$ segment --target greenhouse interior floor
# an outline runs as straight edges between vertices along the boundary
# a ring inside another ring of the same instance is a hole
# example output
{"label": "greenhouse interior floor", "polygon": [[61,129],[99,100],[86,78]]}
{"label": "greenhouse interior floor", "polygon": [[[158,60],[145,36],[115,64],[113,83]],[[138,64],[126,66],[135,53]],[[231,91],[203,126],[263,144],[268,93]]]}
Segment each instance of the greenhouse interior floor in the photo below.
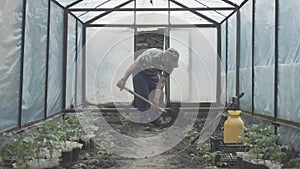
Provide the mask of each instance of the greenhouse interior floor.
{"label": "greenhouse interior floor", "polygon": [[[166,151],[150,157],[145,156],[137,157],[125,157],[122,155],[118,155],[119,152],[104,155],[100,155],[98,159],[94,159],[93,162],[86,160],[88,156],[94,156],[100,151],[96,149],[92,151],[81,153],[80,160],[67,167],[74,168],[97,168],[136,169],[179,169],[194,169],[205,168],[206,165],[203,159],[193,159],[192,154],[196,154],[197,144],[191,144],[191,142],[200,131],[204,124],[207,116],[208,110],[200,110],[194,124],[185,129],[184,138],[181,139],[178,144]],[[157,126],[151,123],[136,123],[126,119],[118,112],[105,112],[101,111],[100,116],[113,128],[109,130],[114,130],[123,135],[130,137],[136,138],[140,137],[144,138],[148,138],[162,133],[170,128],[174,122],[170,122],[174,117],[166,115],[165,117],[161,117],[162,124]],[[95,138],[95,142],[100,143],[95,147],[104,147],[100,145],[109,137],[110,142],[114,142],[114,144],[118,144],[116,147],[120,146],[120,148],[132,148],[135,152],[133,143],[129,143],[121,138],[114,139],[113,137],[107,136],[104,138],[102,137],[105,132],[101,131],[101,134],[95,134],[100,137]],[[149,152],[153,151],[154,153],[165,147],[153,146],[149,145]],[[98,122],[98,128],[105,128],[102,122]],[[221,132],[220,126],[218,126],[216,133],[220,134]],[[178,112],[172,112],[178,117]],[[182,114],[188,115],[188,111]],[[171,143],[173,138],[169,137]],[[97,114],[95,110],[92,114]],[[205,141],[208,145],[209,140]]]}
{"label": "greenhouse interior floor", "polygon": [[[243,134],[243,143],[239,141],[234,143],[224,143],[223,139],[228,120],[234,117],[229,118],[223,107],[177,107],[171,106],[159,115],[161,123],[150,123],[154,120],[142,122],[136,120],[141,118],[140,113],[133,108],[123,107],[113,107],[85,106],[64,111],[43,122],[31,126],[20,131],[0,135],[0,142],[0,168],[35,168],[40,169],[44,168],[67,169],[97,169],[101,168],[122,169],[195,169],[203,168],[208,169],[218,168],[233,169],[251,169],[261,165],[263,169],[290,166],[300,168],[300,157],[298,152],[294,151],[287,145],[276,144],[277,136],[271,133],[268,128],[257,125],[246,125]],[[264,164],[258,163],[258,153],[265,153],[261,159]],[[247,152],[260,150],[251,154]],[[252,163],[249,159],[257,161]]]}

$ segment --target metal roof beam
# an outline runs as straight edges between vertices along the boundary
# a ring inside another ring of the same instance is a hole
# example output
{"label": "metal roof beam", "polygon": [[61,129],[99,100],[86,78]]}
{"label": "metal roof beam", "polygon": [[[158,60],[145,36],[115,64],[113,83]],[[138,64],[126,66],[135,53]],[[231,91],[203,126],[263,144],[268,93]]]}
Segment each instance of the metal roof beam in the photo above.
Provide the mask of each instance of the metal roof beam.
{"label": "metal roof beam", "polygon": [[241,6],[236,8],[235,10],[224,19],[219,23],[221,24],[229,18],[240,8],[245,5],[248,1],[249,0],[244,0],[241,4]]}
{"label": "metal roof beam", "polygon": [[245,5],[248,1],[249,0],[245,0],[241,3],[240,8]]}
{"label": "metal roof beam", "polygon": [[68,9],[73,6],[83,1],[84,0],[76,0],[78,1],[73,2],[65,7],[67,8]]}
{"label": "metal roof beam", "polygon": [[181,28],[185,28],[202,27],[207,27],[214,28],[217,26],[214,24],[176,24],[172,25],[166,24],[135,24],[137,25],[131,24],[87,24],[86,27],[137,27],[141,28],[152,27],[164,27]]}
{"label": "metal roof beam", "polygon": [[240,5],[238,5],[234,3],[229,0],[221,0],[231,5],[237,7],[235,8],[239,7],[239,8],[243,6],[248,0],[244,0]]}
{"label": "metal roof beam", "polygon": [[100,18],[105,16],[109,14],[117,9],[122,7],[134,1],[135,0],[130,0],[128,1],[127,1],[119,5],[114,8],[111,9],[113,10],[106,11],[106,12],[99,15],[93,18],[86,22],[86,24],[89,24],[95,21]]}
{"label": "metal roof beam", "polygon": [[196,11],[191,9],[192,8],[189,8],[186,6],[174,0],[170,0],[170,2],[172,2],[177,5],[182,7],[183,8],[189,9],[187,10],[195,14],[196,15],[201,17],[205,19],[210,22],[214,23],[214,24],[218,25],[220,24],[216,21],[200,13]]}
{"label": "metal roof beam", "polygon": [[[103,5],[109,2],[111,0],[106,0],[108,1],[105,1],[93,8],[91,9],[95,9],[102,5]],[[88,13],[90,11],[85,11],[84,13],[78,16],[78,18]]]}
{"label": "metal roof beam", "polygon": [[227,2],[226,3],[235,7],[240,7],[238,5],[228,0],[222,0],[223,2]]}
{"label": "metal roof beam", "polygon": [[219,7],[209,8],[204,7],[200,8],[165,8],[135,8],[117,8],[119,9],[111,8],[77,8],[69,9],[69,11],[74,12],[81,12],[85,11],[89,12],[94,11],[188,11],[192,10],[197,11],[202,11],[219,10],[234,10],[237,8],[229,7]]}
{"label": "metal roof beam", "polygon": [[237,10],[234,11],[230,14],[224,19],[219,23],[222,24],[224,22],[233,15],[236,11]]}
{"label": "metal roof beam", "polygon": [[[195,1],[204,6],[208,9],[210,9],[212,8],[208,6],[198,0],[195,0]],[[216,10],[218,9],[212,9],[213,11],[222,16],[227,17],[221,13]],[[233,10],[235,9],[234,7]]]}
{"label": "metal roof beam", "polygon": [[51,0],[54,4],[64,9],[65,9],[65,7],[55,0]]}

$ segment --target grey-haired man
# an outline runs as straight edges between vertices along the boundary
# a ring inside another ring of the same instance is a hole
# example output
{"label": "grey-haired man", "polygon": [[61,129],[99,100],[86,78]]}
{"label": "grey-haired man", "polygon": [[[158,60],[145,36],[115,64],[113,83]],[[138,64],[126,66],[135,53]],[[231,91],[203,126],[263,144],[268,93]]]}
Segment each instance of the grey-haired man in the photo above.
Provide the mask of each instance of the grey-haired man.
{"label": "grey-haired man", "polygon": [[[151,100],[155,104],[161,106],[163,102],[163,93],[162,91],[164,87],[167,78],[178,65],[179,54],[178,51],[173,48],[170,48],[164,51],[155,48],[151,48],[144,51],[140,54],[133,64],[129,67],[124,75],[116,85],[122,90],[124,89],[126,82],[130,75],[133,75],[133,79],[134,91],[145,98]],[[134,102],[137,107],[139,111],[143,112],[149,109],[150,105],[141,99],[135,98]]]}

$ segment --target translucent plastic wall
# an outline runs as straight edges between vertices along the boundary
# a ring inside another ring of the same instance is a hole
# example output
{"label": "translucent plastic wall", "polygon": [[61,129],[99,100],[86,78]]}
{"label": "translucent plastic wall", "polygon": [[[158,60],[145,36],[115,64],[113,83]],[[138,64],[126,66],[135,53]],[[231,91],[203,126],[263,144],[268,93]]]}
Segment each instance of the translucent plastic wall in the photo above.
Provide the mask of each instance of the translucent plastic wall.
{"label": "translucent plastic wall", "polygon": [[[241,100],[241,108],[250,112],[254,111],[254,112],[270,116],[274,116],[274,78],[275,44],[275,15],[274,0],[268,0],[266,1],[256,1],[255,7],[254,42],[254,54],[252,54],[252,40],[253,22],[252,24],[253,1],[248,1],[240,10],[240,22],[237,21],[237,14],[232,15],[227,21],[228,27],[226,28],[226,21],[222,25],[222,29],[228,29],[227,30],[227,36],[226,31],[222,31],[222,45],[226,45],[222,49],[222,58],[224,58],[225,50],[227,48],[227,65],[222,64],[221,70],[225,70],[224,66],[227,66],[227,83],[226,81],[227,89],[227,102],[232,103],[231,98],[239,93],[235,90],[238,88],[240,93],[244,91],[245,95]],[[240,54],[237,61],[237,50],[239,50]],[[237,62],[239,62],[239,69],[236,70]],[[240,29],[237,31],[237,24],[240,24]],[[235,77],[238,70],[239,77]],[[239,43],[239,49],[237,49],[237,43]],[[240,86],[236,86],[238,80]],[[252,97],[254,101],[254,105],[252,105]],[[237,40],[238,33],[240,38]],[[252,96],[252,91],[254,91],[254,95]],[[253,65],[255,69],[251,69]],[[254,110],[252,110],[252,106],[254,106]],[[254,73],[254,79],[252,77]],[[254,87],[252,84],[254,81]]]}
{"label": "translucent plastic wall", "polygon": [[216,77],[217,57],[218,59],[217,52],[216,44],[217,34],[217,30],[212,28],[188,28],[184,29],[182,28],[174,29],[174,28],[170,30],[170,46],[178,50],[180,54],[179,67],[174,70],[170,77],[170,101],[191,102],[216,102]]}
{"label": "translucent plastic wall", "polygon": [[62,69],[63,65],[63,42],[64,32],[63,34],[64,26],[64,13],[63,9],[51,2],[50,11],[50,21],[49,44],[49,57],[48,64],[49,62],[48,71],[48,80],[47,111],[47,115],[51,115],[55,113],[60,111],[62,108],[62,89],[63,77],[62,79],[63,71]]}
{"label": "translucent plastic wall", "polygon": [[[119,80],[123,77],[125,72],[129,66],[133,63],[134,57],[134,40],[134,33],[132,28],[94,28],[90,27],[92,28],[87,28],[87,41],[86,48],[87,52],[86,61],[86,98],[89,102],[98,104],[103,103],[116,102],[131,102],[133,98],[132,95],[125,91],[120,92],[119,88],[116,85]],[[132,89],[132,81],[130,77],[127,81],[127,87]]]}
{"label": "translucent plastic wall", "polygon": [[73,16],[69,14],[68,17],[68,27],[67,54],[67,71],[66,90],[66,108],[70,108],[72,104],[74,107],[75,103],[75,83],[76,77],[75,79],[76,67],[76,45],[77,41],[76,36],[76,28],[77,30],[76,20]]}
{"label": "translucent plastic wall", "polygon": [[245,94],[240,101],[241,108],[245,110],[252,111],[252,1],[249,1],[248,3],[244,5],[242,9],[240,11],[241,18],[241,22],[240,33],[241,33],[240,40],[240,60],[239,79],[239,93],[240,93],[244,92]]}
{"label": "translucent plastic wall", "polygon": [[66,108],[70,108],[76,105],[78,105],[82,103],[82,74],[83,76],[82,67],[82,30],[82,23],[76,20],[76,18],[70,14],[68,14],[68,33],[67,38],[68,36],[67,45],[67,65],[66,86]]}
{"label": "translucent plastic wall", "polygon": [[0,91],[1,89],[0,96],[0,131],[2,131],[11,128],[17,127],[18,123],[18,112],[20,89],[20,69],[21,57],[22,35],[22,15],[23,1],[17,0],[1,0],[0,3],[1,18],[0,23],[0,57]]}
{"label": "translucent plastic wall", "polygon": [[279,16],[279,44],[278,53],[279,51],[278,66],[278,76],[279,80],[278,89],[279,90],[278,97],[278,114],[279,118],[281,118],[293,121],[300,123],[300,106],[299,102],[300,98],[300,79],[299,75],[300,69],[300,31],[300,23],[298,19],[295,19],[300,17],[300,10],[299,12],[300,5],[300,1],[295,0],[291,0],[287,1],[280,0],[279,7],[280,5]]}
{"label": "translucent plastic wall", "polygon": [[[279,21],[278,36],[279,40],[278,49],[278,118],[284,119],[298,123],[300,123],[300,106],[299,102],[300,98],[300,79],[299,75],[300,69],[300,27],[300,22],[295,18],[300,18],[300,1],[296,0],[291,0],[287,1],[281,0],[279,2]],[[291,144],[298,151],[300,151],[300,134],[299,130],[284,126],[280,126],[278,133],[282,136],[280,141],[284,144]]]}
{"label": "translucent plastic wall", "polygon": [[275,47],[275,0],[265,0],[263,1],[256,1],[255,6],[255,22],[254,26],[255,32],[254,37],[255,41],[254,50],[254,96],[254,112],[259,112],[260,114],[272,116],[274,115],[274,85],[275,81],[274,77]]}
{"label": "translucent plastic wall", "polygon": [[[278,121],[282,124],[277,128],[280,135],[280,143],[292,145],[296,150],[300,151],[300,133],[296,126],[300,123],[300,107],[299,103],[300,97],[300,78],[298,75],[300,71],[300,54],[299,50],[300,24],[296,18],[300,18],[300,2],[296,0],[285,1],[281,0],[278,1],[278,11],[276,11],[276,1],[272,0],[256,1],[254,2],[250,0],[240,10],[240,32],[234,30],[239,22],[235,22],[235,16],[233,16],[227,21],[228,29],[225,21],[222,25],[222,58],[221,79],[226,82],[227,90],[222,92],[221,98],[226,94],[229,99],[231,91],[235,95],[235,91],[238,87],[239,92],[245,92],[245,96],[240,101],[240,106],[243,110],[257,114],[266,116],[274,121]],[[239,66],[238,70],[239,77],[236,79],[230,76],[230,70],[237,66],[237,61],[239,61]],[[222,62],[227,48],[228,55],[227,64]],[[240,50],[240,56],[238,56],[238,60],[231,56],[235,54],[236,50]],[[278,27],[276,27],[276,12],[278,12]],[[227,66],[227,80],[224,76],[224,71]],[[234,43],[239,43],[239,48],[234,47]],[[238,86],[230,85],[232,79],[234,84],[239,84]],[[239,38],[237,42],[233,41],[239,34]],[[274,71],[278,65],[278,74]],[[274,88],[277,83],[278,91]],[[276,59],[278,59],[278,63],[276,66]],[[272,124],[266,122],[267,126]],[[251,15],[254,14],[254,19]],[[278,39],[276,42],[276,35]]]}
{"label": "translucent plastic wall", "polygon": [[221,27],[221,33],[223,36],[223,38],[221,38],[221,89],[220,100],[221,104],[226,105],[227,89],[226,91],[227,87],[226,79],[227,77],[227,46],[226,44],[227,40],[226,35],[227,33],[226,24],[222,24]]}
{"label": "translucent plastic wall", "polygon": [[[174,70],[170,77],[170,87],[171,92],[170,101],[195,102],[216,102],[216,81],[217,51],[216,47],[217,35],[217,30],[210,28],[182,28],[176,29],[172,28],[170,31],[170,46],[177,49],[180,54],[179,67]],[[129,28],[91,28],[87,28],[87,34],[86,83],[87,100],[92,103],[125,102],[131,102],[133,97],[125,91],[120,92],[116,85],[119,79],[123,77],[126,70],[133,62],[133,29]],[[131,78],[127,82],[127,87],[132,88]]]}
{"label": "translucent plastic wall", "polygon": [[77,78],[76,83],[76,105],[78,105],[82,104],[83,99],[82,95],[83,95],[82,87],[83,81],[83,71],[82,66],[83,64],[82,55],[83,57],[82,53],[83,35],[83,27],[82,23],[78,22],[77,21],[78,26],[77,27],[77,53],[76,64],[77,62],[76,69],[76,74]]}
{"label": "translucent plastic wall", "polygon": [[22,124],[38,120],[44,118],[45,106],[45,90],[46,68],[47,46],[47,32],[48,4],[48,0],[42,0],[38,1],[34,0],[27,0],[25,31],[25,46],[23,74],[23,84],[22,107]]}
{"label": "translucent plastic wall", "polygon": [[[81,51],[82,41],[82,26],[74,17],[70,15],[69,20],[68,32],[66,41],[68,45],[64,49],[64,29],[64,9],[60,6],[50,0],[42,0],[38,1],[32,0],[23,1],[7,0],[0,1],[0,39],[0,71],[1,75],[0,80],[0,132],[19,127],[25,126],[26,124],[42,120],[60,111],[68,106],[82,103],[82,55]],[[64,92],[63,88],[64,80],[64,69],[63,65],[64,61],[64,51],[67,51],[66,76],[67,89],[66,94],[66,107],[63,107],[64,99],[63,101]],[[79,101],[75,103],[77,97]]]}
{"label": "translucent plastic wall", "polygon": [[231,98],[236,95],[236,78],[237,80],[236,73],[236,21],[236,14],[235,14],[231,16],[228,21],[228,36],[227,43],[228,41],[227,52],[227,95],[227,102],[230,103],[231,103]]}

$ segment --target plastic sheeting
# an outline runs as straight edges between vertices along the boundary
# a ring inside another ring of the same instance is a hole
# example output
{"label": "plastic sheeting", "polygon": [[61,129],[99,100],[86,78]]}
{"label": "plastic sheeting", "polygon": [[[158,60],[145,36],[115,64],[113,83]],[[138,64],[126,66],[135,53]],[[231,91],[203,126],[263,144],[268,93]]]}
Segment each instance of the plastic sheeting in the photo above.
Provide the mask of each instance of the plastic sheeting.
{"label": "plastic sheeting", "polygon": [[221,26],[221,59],[221,87],[220,102],[222,105],[226,105],[226,96],[227,90],[226,92],[227,86],[227,79],[226,81],[227,75],[226,69],[227,65],[227,59],[226,52],[227,54],[226,35],[226,22],[224,22]]}
{"label": "plastic sheeting", "polygon": [[179,67],[174,70],[170,77],[170,101],[195,102],[197,103],[202,102],[216,102],[216,79],[217,57],[218,59],[216,46],[217,44],[217,33],[216,29],[204,28],[193,28],[189,29],[171,29],[170,36],[170,46],[178,50],[180,54]]}
{"label": "plastic sheeting", "polygon": [[82,104],[83,99],[82,96],[83,92],[82,91],[83,76],[82,78],[83,73],[82,64],[82,53],[83,35],[82,37],[83,29],[83,25],[79,22],[78,21],[77,33],[78,31],[77,40],[77,61],[76,68],[77,66],[76,73],[77,78],[76,87],[76,105]]}
{"label": "plastic sheeting", "polygon": [[109,24],[113,23],[118,24],[133,24],[134,22],[134,12],[130,12],[120,11],[118,12],[114,12],[107,15],[103,17],[102,17],[94,22],[92,23],[97,24]]}
{"label": "plastic sheeting", "polygon": [[[234,7],[231,5],[221,0],[177,0],[177,2],[181,4],[190,8],[198,7],[201,8],[226,7]],[[128,0],[115,1],[101,0],[102,1],[96,0],[85,0],[71,7],[71,8],[113,8],[126,2],[128,2]],[[212,10],[208,11],[196,11],[200,14],[202,14],[215,21],[220,22],[233,12],[233,10]],[[136,0],[136,8],[168,8],[168,0],[155,0],[151,4],[149,0]],[[94,11],[90,12],[73,12],[81,21],[86,22],[90,20],[99,15],[104,13],[104,11]],[[192,12],[177,11],[175,12],[171,12],[173,16],[180,18],[185,15],[185,20],[191,22],[195,22],[198,18],[199,23],[199,16],[194,15]],[[111,13],[109,18],[113,18],[120,17],[124,18],[125,16],[129,18],[129,17],[133,18],[134,12],[119,12],[115,11]],[[143,17],[148,14],[151,13],[151,16],[154,18],[156,13],[166,13],[165,20],[168,18],[167,11],[163,12],[155,12],[150,12],[139,12],[141,16],[137,15],[137,19]],[[68,0],[56,0],[60,3],[65,6],[70,3]],[[123,8],[134,8],[134,1],[122,7]],[[174,3],[170,1],[170,7],[172,8],[176,7],[177,8],[181,8]],[[153,22],[157,24],[163,20],[160,19],[152,19]],[[204,22],[209,22],[202,18],[200,21],[204,20]],[[242,0],[238,0],[238,3],[242,2]],[[98,21],[93,23],[99,23]]]}
{"label": "plastic sheeting", "polygon": [[274,73],[275,49],[275,15],[274,0],[265,0],[263,1],[256,1],[255,8],[255,39],[254,62],[254,109],[253,111],[260,114],[272,116],[274,115]]}
{"label": "plastic sheeting", "polygon": [[[299,145],[300,139],[300,131],[292,127],[289,127],[282,125],[279,126],[277,126],[278,139],[278,143],[282,145],[288,145],[290,146],[297,151],[300,151],[300,143]],[[241,117],[242,118],[244,122],[246,127],[250,125],[257,124],[263,128],[267,128],[271,130],[269,131],[274,133],[274,126],[272,122],[270,121],[266,121],[262,119],[254,117],[250,115],[244,114],[242,114]]]}
{"label": "plastic sheeting", "polygon": [[236,95],[236,78],[237,80],[236,73],[236,25],[237,23],[236,18],[236,14],[234,14],[228,21],[228,47],[227,70],[227,102],[230,103],[232,102],[231,98]]}
{"label": "plastic sheeting", "polygon": [[136,7],[139,8],[148,8],[150,7],[155,8],[159,7],[160,8],[167,8],[168,6],[168,0],[158,0],[152,1],[152,5],[149,0],[136,0]]}
{"label": "plastic sheeting", "polygon": [[[191,8],[196,7],[233,7],[233,6],[226,2],[222,0],[177,0],[177,2]],[[72,8],[93,8],[100,7],[113,8],[127,1],[111,0],[112,1],[104,0],[84,0],[79,3],[73,6]],[[136,0],[137,8],[146,7],[154,7],[152,8],[158,7],[160,8],[169,6],[168,5],[168,0],[157,0],[152,2],[151,4],[149,0]],[[58,2],[62,5],[65,6],[72,3],[73,2],[80,1],[78,0],[55,0]],[[245,0],[231,0],[231,2],[235,3],[235,4],[239,5]]]}
{"label": "plastic sheeting", "polygon": [[[212,23],[195,14],[188,11],[171,11],[170,14],[170,19],[168,11],[137,11],[136,14],[136,24],[144,25],[149,24],[169,24],[169,18],[170,20],[170,24],[203,24]],[[112,22],[106,22],[109,21],[115,21],[115,23],[122,24],[133,24],[134,22],[134,12],[114,12],[94,22],[95,23],[99,23],[103,24],[108,23],[114,23]],[[173,5],[177,7],[175,8],[180,8],[179,6],[175,5]]]}
{"label": "plastic sheeting", "polygon": [[136,14],[136,24],[168,24],[168,13],[167,11],[157,12],[143,12],[137,11]]}
{"label": "plastic sheeting", "polygon": [[[170,23],[173,24],[210,24],[212,23],[195,14],[187,11],[171,11],[170,14]],[[167,15],[163,17],[168,17],[168,15]]]}
{"label": "plastic sheeting", "polygon": [[241,8],[241,24],[240,35],[241,33],[240,40],[240,60],[239,79],[240,83],[239,84],[239,93],[244,92],[245,96],[244,97],[240,99],[240,108],[247,111],[252,112],[252,1],[250,1]]}
{"label": "plastic sheeting", "polygon": [[[300,12],[299,10],[300,6],[300,1],[296,0],[285,1],[281,0],[279,4],[280,9],[279,12],[279,48],[278,47],[279,54],[278,77],[279,81],[278,88],[279,91],[278,96],[278,114],[279,118],[280,118],[296,122],[300,122],[300,104],[297,103],[300,99],[300,79],[299,75],[300,69],[300,31],[300,22],[296,19],[290,19],[293,18],[300,18]],[[298,138],[298,144],[300,141]]]}
{"label": "plastic sheeting", "polygon": [[278,133],[280,137],[279,138],[279,143],[283,145],[289,145],[295,149],[295,150],[299,152],[300,150],[300,131],[294,128],[283,126],[282,125],[278,127]]}
{"label": "plastic sheeting", "polygon": [[[45,81],[48,77],[47,102],[47,116],[51,115],[62,110],[63,38],[63,26],[64,10],[51,1],[49,49],[49,74],[46,78],[47,12],[47,0],[36,2],[32,0],[27,0],[24,64],[23,77],[23,84],[20,83],[20,74],[22,26],[22,10],[23,2],[15,0],[1,0],[0,5],[0,52],[1,56],[0,61],[0,96],[1,100],[0,111],[0,130],[3,131],[18,126],[18,104],[22,102],[22,124],[34,121],[43,118],[45,95]],[[231,97],[236,94],[236,82],[238,78],[240,91],[246,94],[241,101],[241,109],[251,111],[252,74],[251,66],[254,64],[254,112],[273,117],[274,109],[275,17],[274,0],[266,0],[255,2],[255,38],[254,63],[252,63],[251,57],[252,25],[251,16],[252,0],[241,8],[241,49],[239,77],[236,77],[236,15],[231,16],[228,22],[228,39],[226,39],[226,25],[222,24],[222,34],[221,103],[231,102]],[[82,70],[82,24],[78,23],[78,28],[74,17],[69,14],[66,105],[80,104],[82,100],[82,73],[87,71],[87,100],[98,103],[131,101],[133,97],[126,92],[120,92],[115,85],[124,72],[133,61],[133,28],[88,28],[87,70]],[[179,49],[181,54],[180,65],[171,76],[171,100],[189,102],[216,102],[216,59],[216,29],[209,29],[213,32],[202,32],[197,28],[188,29],[171,29],[171,46]],[[296,102],[300,97],[299,85],[300,79],[297,75],[300,71],[299,38],[300,23],[289,18],[299,18],[300,1],[296,0],[285,1],[280,0],[279,17],[279,33],[278,112],[279,118],[296,122],[300,122],[300,107]],[[171,24],[192,23],[210,23],[198,16],[189,12],[177,11],[171,11]],[[147,12],[137,12],[137,24],[168,24],[168,13],[156,12],[157,16],[152,16]],[[110,14],[100,19],[95,23],[134,23],[133,12],[113,12],[119,16]],[[232,6],[222,1],[186,1],[177,1],[191,7],[230,7]],[[207,11],[198,11],[220,22],[230,11],[215,12]],[[104,2],[102,7],[111,8],[127,0]],[[167,7],[167,0],[159,2],[155,0],[153,7]],[[87,20],[101,13],[78,14]],[[99,1],[91,0],[86,7],[95,7],[99,5]],[[150,6],[149,1],[140,1],[136,5],[140,7]],[[298,141],[298,137],[295,133],[289,134],[294,144]],[[209,34],[209,41],[199,41],[203,34]],[[59,2],[66,6],[75,0],[60,0]],[[23,100],[19,102],[21,84],[23,89]],[[73,7],[82,7],[88,1],[84,1]],[[241,4],[244,0],[233,0],[237,5]],[[131,79],[128,79],[128,87],[132,88]],[[279,132],[284,133],[287,129],[281,128]],[[179,7],[171,2],[171,7]],[[184,19],[179,17],[185,12]],[[133,3],[130,3],[127,7],[133,7]],[[78,35],[76,40],[76,29],[78,29]],[[155,22],[155,18],[160,22]],[[76,42],[78,47],[76,52]]]}
{"label": "plastic sheeting", "polygon": [[231,2],[235,3],[237,5],[241,5],[241,3],[245,0],[231,0]]}
{"label": "plastic sheeting", "polygon": [[17,127],[18,123],[18,113],[20,81],[20,72],[21,52],[22,24],[22,13],[23,1],[15,0],[1,0],[0,3],[0,57],[0,91],[0,131],[2,131],[16,127]]}
{"label": "plastic sheeting", "polygon": [[[274,76],[275,50],[275,14],[274,1],[268,0],[266,1],[256,1],[255,8],[255,30],[254,34],[255,38],[254,53],[254,63],[251,62],[252,34],[252,23],[251,19],[252,5],[253,1],[250,1],[241,8],[241,40],[240,44],[241,50],[239,76],[240,91],[245,92],[245,96],[241,99],[241,108],[251,112],[251,104],[252,80],[254,80],[254,112],[272,117],[274,117],[274,86],[275,80]],[[300,79],[297,75],[300,71],[300,61],[299,48],[300,43],[299,36],[300,25],[298,21],[289,18],[298,18],[300,14],[299,10],[300,6],[300,2],[296,0],[289,1],[279,0],[279,23],[278,30],[279,37],[278,52],[278,62],[279,60],[278,71],[278,118],[299,123],[300,119],[299,105],[297,102],[300,98],[300,94],[299,90]],[[299,143],[300,139],[299,130],[290,126],[278,125],[279,144],[290,145],[297,151],[300,151],[300,147]],[[246,126],[256,123],[272,129],[274,126],[271,121],[266,121],[252,116],[242,115]],[[251,72],[251,65],[254,64],[254,79],[252,79]],[[221,78],[223,74],[223,70],[226,65],[222,64]],[[222,38],[227,34],[222,32]],[[224,47],[222,47],[222,53],[224,53]],[[225,26],[221,25],[223,30]],[[222,46],[224,45],[222,40]],[[228,36],[231,37],[230,33]]]}
{"label": "plastic sheeting", "polygon": [[62,6],[66,6],[74,2],[79,1],[77,0],[57,0]]}
{"label": "plastic sheeting", "polygon": [[[70,9],[75,8],[96,8],[101,6],[101,8],[113,8],[119,5],[128,1],[128,0],[92,0],[85,0],[81,2],[71,7],[73,8]],[[74,13],[78,18],[84,22],[86,22],[101,14],[105,12],[106,11],[102,11],[100,12],[78,12]]]}
{"label": "plastic sheeting", "polygon": [[227,16],[233,12],[232,10],[228,10],[224,11],[226,10],[219,11],[217,10],[213,12],[211,11],[196,11],[205,16],[207,16],[211,19],[219,23],[223,21]]}
{"label": "plastic sheeting", "polygon": [[76,67],[76,28],[76,19],[72,16],[69,13],[68,18],[68,34],[67,53],[67,67],[66,94],[66,108],[70,108],[72,104],[74,107],[75,103],[75,83],[76,77],[75,79]]}
{"label": "plastic sheeting", "polygon": [[[168,17],[169,19],[168,12],[166,11],[137,11],[136,13],[136,17],[134,17],[135,13],[132,11],[128,12],[122,11],[115,11],[113,12],[108,14],[100,18],[93,22],[95,24],[107,24],[111,23],[122,24],[135,24],[133,23],[145,25],[146,24],[169,24]],[[191,12],[187,11],[171,11],[170,14],[170,23],[173,24],[187,24],[185,23],[194,24],[203,24],[212,23],[205,19]],[[81,16],[79,15],[83,13],[81,12],[74,12],[74,14],[81,17],[79,17],[84,23],[95,16],[99,15],[105,12],[88,12],[88,13]],[[208,14],[212,15],[215,20],[220,21],[222,21],[225,17],[217,13],[213,14],[215,15],[210,14],[211,12],[212,11],[206,12],[208,11],[199,11],[199,13]],[[132,3],[124,7],[128,8],[133,8]],[[233,11],[228,12],[222,11],[222,13],[224,13],[228,14]],[[176,8],[181,8],[178,6],[173,4]],[[134,21],[134,18],[136,18],[136,21]],[[152,8],[152,6],[149,7]]]}
{"label": "plastic sheeting", "polygon": [[46,71],[47,37],[48,0],[42,0],[38,1],[34,0],[27,0],[26,18],[25,37],[25,50],[24,57],[23,80],[22,110],[22,125],[26,123],[31,122],[42,119],[44,117],[45,107],[45,89]]}
{"label": "plastic sheeting", "polygon": [[232,7],[231,5],[221,0],[178,0],[176,1],[186,6],[191,8],[196,7],[196,8],[199,7]]}
{"label": "plastic sheeting", "polygon": [[[112,8],[126,1],[129,1],[127,0],[120,0],[122,1],[116,0],[84,0],[79,3],[73,6],[72,8],[96,8],[100,6],[104,8]],[[78,0],[74,0],[72,1],[76,1]],[[67,0],[62,0],[64,1],[65,1]],[[60,1],[61,1],[61,0],[57,0]]]}
{"label": "plastic sheeting", "polygon": [[63,9],[51,2],[50,10],[51,15],[50,20],[50,26],[49,49],[49,60],[48,77],[48,81],[47,114],[48,116],[58,112],[61,111],[62,107],[62,72],[63,64],[62,66],[63,60],[63,36],[64,38],[63,29],[64,31],[63,26],[64,13]]}
{"label": "plastic sheeting", "polygon": [[[86,100],[94,103],[123,102],[131,102],[133,99],[132,95],[125,91],[120,91],[116,85],[119,80],[123,77],[125,72],[129,66],[133,63],[134,55],[133,47],[134,45],[134,34],[133,29],[129,28],[87,28],[87,37],[86,74]],[[127,87],[132,89],[132,81],[130,77],[127,81]]]}

